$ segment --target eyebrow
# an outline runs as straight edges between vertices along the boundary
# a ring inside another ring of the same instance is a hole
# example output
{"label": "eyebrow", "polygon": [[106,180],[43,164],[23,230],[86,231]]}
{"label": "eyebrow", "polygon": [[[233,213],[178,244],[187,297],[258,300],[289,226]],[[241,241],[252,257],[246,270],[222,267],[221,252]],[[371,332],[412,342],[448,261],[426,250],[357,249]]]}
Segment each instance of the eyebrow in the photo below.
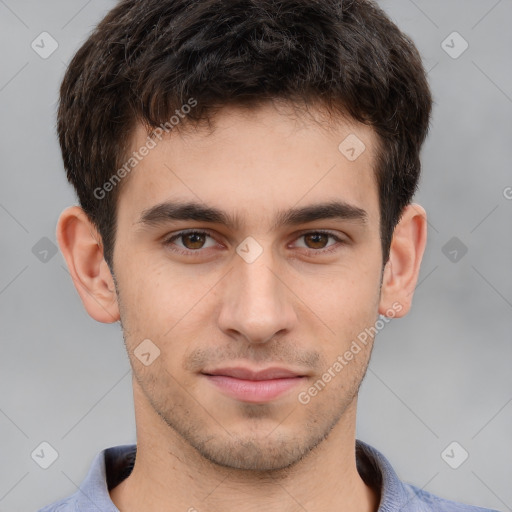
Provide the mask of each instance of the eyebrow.
{"label": "eyebrow", "polygon": [[[172,221],[194,221],[221,224],[231,229],[239,229],[242,223],[239,215],[232,215],[222,210],[196,202],[167,201],[144,210],[136,224],[149,227],[157,226]],[[343,201],[331,201],[324,203],[314,204],[302,207],[278,211],[274,224],[271,229],[276,229],[282,226],[294,226],[320,220],[333,219],[355,221],[366,225],[369,216],[365,210],[354,205],[349,204]]]}

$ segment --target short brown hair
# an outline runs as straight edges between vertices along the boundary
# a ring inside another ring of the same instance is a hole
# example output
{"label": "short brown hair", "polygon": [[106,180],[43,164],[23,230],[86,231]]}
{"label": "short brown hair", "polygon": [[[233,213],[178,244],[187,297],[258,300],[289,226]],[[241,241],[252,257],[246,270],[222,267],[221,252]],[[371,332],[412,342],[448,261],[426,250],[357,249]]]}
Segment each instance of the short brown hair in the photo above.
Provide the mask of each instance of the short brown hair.
{"label": "short brown hair", "polygon": [[105,258],[111,270],[116,228],[116,203],[122,187],[118,185],[100,199],[95,191],[106,183],[123,163],[133,130],[139,121],[150,130],[166,123],[172,115],[192,98],[197,102],[182,122],[196,124],[213,118],[217,109],[229,104],[252,105],[278,98],[294,103],[321,104],[330,112],[346,115],[371,126],[378,136],[379,148],[375,171],[379,195],[383,262],[387,262],[393,231],[405,206],[410,203],[417,187],[420,171],[420,150],[428,131],[432,100],[421,58],[413,43],[372,0],[123,0],[106,15],[72,59],[61,85],[57,124],[64,165],[68,179],[76,190],[80,204],[101,234]]}

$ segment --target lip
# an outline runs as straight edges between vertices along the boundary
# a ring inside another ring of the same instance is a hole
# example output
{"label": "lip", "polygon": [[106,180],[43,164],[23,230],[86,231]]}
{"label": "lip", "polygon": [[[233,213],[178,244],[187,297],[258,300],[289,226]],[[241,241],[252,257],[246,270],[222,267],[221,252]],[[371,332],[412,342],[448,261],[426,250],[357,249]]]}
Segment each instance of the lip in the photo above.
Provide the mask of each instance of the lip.
{"label": "lip", "polygon": [[260,370],[252,370],[246,367],[226,367],[203,372],[205,375],[224,376],[245,380],[258,381],[275,379],[301,377],[300,373],[289,369],[278,367],[271,367]]}
{"label": "lip", "polygon": [[209,371],[201,372],[207,379],[211,383],[224,394],[241,401],[253,403],[264,403],[275,399],[287,392],[301,382],[305,376],[295,371],[283,368],[273,367],[255,371],[248,368],[240,367],[235,367],[231,368],[221,368]]}

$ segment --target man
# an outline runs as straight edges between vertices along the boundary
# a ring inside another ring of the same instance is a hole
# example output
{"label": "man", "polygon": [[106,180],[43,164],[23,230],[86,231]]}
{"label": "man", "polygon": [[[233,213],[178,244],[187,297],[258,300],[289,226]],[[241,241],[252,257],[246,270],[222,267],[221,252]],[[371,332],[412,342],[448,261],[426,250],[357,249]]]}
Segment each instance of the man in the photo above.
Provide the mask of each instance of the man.
{"label": "man", "polygon": [[420,58],[414,46],[373,2],[360,0],[242,0],[123,0],[110,12],[76,54],[62,83],[57,127],[67,174],[81,203],[62,212],[56,236],[86,311],[99,322],[120,322],[133,373],[137,445],[109,448],[98,455],[79,491],[42,511],[294,511],[484,510],[440,499],[400,480],[382,453],[355,438],[357,396],[380,325],[409,312],[426,240],[426,212],[411,201],[420,175],[419,152],[427,134],[432,100]]}

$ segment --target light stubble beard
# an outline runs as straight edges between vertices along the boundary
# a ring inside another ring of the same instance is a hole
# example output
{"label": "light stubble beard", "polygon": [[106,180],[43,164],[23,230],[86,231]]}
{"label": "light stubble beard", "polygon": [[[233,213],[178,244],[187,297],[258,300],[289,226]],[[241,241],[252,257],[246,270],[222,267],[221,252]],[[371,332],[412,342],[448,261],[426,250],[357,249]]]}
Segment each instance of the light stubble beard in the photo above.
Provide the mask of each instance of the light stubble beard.
{"label": "light stubble beard", "polygon": [[[324,441],[347,413],[354,415],[351,421],[355,423],[355,407],[359,390],[366,374],[373,348],[373,341],[358,354],[361,363],[352,365],[350,373],[337,375],[337,384],[331,384],[308,404],[293,403],[286,409],[275,403],[260,404],[240,403],[238,407],[240,417],[252,422],[252,428],[244,431],[257,431],[258,435],[250,434],[241,436],[227,430],[215,417],[215,411],[202,404],[179,383],[163,365],[153,363],[152,367],[142,368],[131,352],[128,337],[133,337],[126,324],[122,322],[125,310],[122,304],[117,282],[114,278],[121,317],[119,321],[135,379],[148,403],[164,423],[189,447],[193,448],[203,460],[224,468],[249,471],[254,475],[259,474],[263,477],[271,473],[273,480],[280,475],[284,477]],[[273,344],[269,341],[267,350],[249,348],[243,352],[224,351],[222,360],[239,360],[244,358],[255,361],[283,362],[286,366],[294,362],[301,367],[315,368],[316,380],[322,373],[319,369],[329,367],[316,351],[298,353],[292,344]],[[214,349],[197,350],[189,355],[183,365],[186,371],[193,372],[214,361]],[[307,407],[306,419],[291,435],[282,428],[286,420],[293,417],[294,410]],[[265,434],[261,435],[261,423],[278,416],[282,419]],[[159,375],[154,374],[155,368],[162,368]]]}
{"label": "light stubble beard", "polygon": [[[217,418],[223,416],[214,408],[219,404],[203,404],[180,385],[165,367],[160,367],[161,371],[158,376],[144,369],[140,372],[134,367],[134,375],[148,403],[165,424],[188,446],[193,448],[204,460],[224,468],[250,471],[263,477],[271,473],[274,480],[279,473],[284,477],[322,443],[347,413],[354,414],[359,389],[366,373],[372,348],[367,346],[367,354],[357,354],[366,358],[364,366],[355,368],[356,372],[337,376],[340,384],[324,390],[308,404],[292,403],[287,407],[274,403],[261,404],[241,403],[236,406],[241,420],[250,423],[242,435],[227,430]],[[295,410],[301,412],[306,408],[305,420],[291,432],[285,421],[292,419],[292,425]]]}

